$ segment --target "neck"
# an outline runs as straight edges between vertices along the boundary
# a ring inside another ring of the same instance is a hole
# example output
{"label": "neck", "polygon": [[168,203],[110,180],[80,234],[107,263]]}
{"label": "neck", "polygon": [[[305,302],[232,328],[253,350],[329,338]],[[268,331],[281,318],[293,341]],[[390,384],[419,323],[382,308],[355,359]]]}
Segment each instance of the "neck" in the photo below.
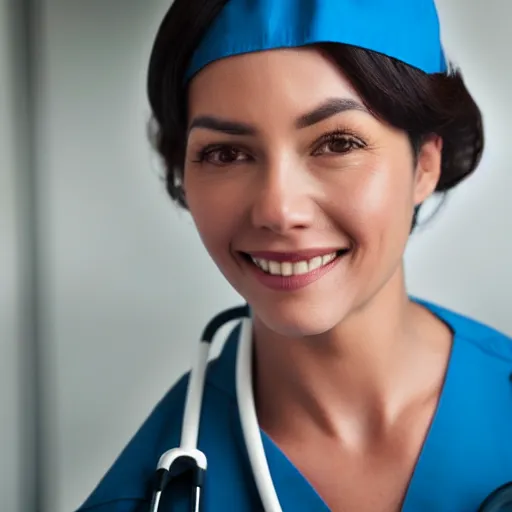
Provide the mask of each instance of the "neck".
{"label": "neck", "polygon": [[[377,430],[386,430],[413,399],[426,399],[433,391],[438,392],[448,357],[450,344],[446,344],[448,334],[446,326],[425,310],[408,299],[402,271],[371,300],[330,331],[314,338],[294,339],[285,338],[269,331],[256,317],[254,322],[255,336],[255,394],[260,426],[273,437],[290,436],[302,437],[312,429],[346,441],[348,437],[367,437]],[[442,345],[433,341],[437,339],[442,339]],[[442,368],[437,373],[432,368]]]}

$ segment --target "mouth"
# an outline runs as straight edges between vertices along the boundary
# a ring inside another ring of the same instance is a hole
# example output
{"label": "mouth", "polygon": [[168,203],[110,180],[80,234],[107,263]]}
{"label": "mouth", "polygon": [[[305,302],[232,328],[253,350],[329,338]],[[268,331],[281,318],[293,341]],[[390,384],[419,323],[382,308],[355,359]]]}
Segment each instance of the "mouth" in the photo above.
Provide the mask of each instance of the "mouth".
{"label": "mouth", "polygon": [[335,266],[339,260],[349,253],[351,249],[337,249],[339,250],[319,251],[306,251],[299,253],[273,253],[267,252],[245,253],[241,253],[242,257],[253,269],[256,273],[264,282],[272,287],[283,288],[287,289],[294,288],[301,288],[321,277]]}

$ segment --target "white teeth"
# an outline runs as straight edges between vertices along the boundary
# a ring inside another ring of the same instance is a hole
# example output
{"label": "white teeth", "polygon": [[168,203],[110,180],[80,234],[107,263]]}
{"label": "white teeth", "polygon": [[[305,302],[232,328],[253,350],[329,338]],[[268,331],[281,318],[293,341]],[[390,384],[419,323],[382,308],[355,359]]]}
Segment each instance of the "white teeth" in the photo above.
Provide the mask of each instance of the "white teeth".
{"label": "white teeth", "polygon": [[258,265],[265,271],[269,272],[269,263],[267,260],[259,259],[257,261],[256,259],[257,265]]}
{"label": "white teeth", "polygon": [[275,275],[281,275],[281,264],[277,262],[271,261],[268,262],[269,268],[269,270],[270,274]]}
{"label": "white teeth", "polygon": [[300,261],[302,262],[295,263],[293,266],[293,274],[296,275],[300,275],[307,274],[309,271],[309,267],[308,262],[304,261]]}
{"label": "white teeth", "polygon": [[294,271],[293,270],[293,264],[289,262],[285,262],[281,263],[281,274],[284,276],[289,276],[293,275]]}
{"label": "white teeth", "polygon": [[336,255],[334,252],[333,254],[325,255],[322,258],[322,265],[325,265],[329,263],[335,259]]}
{"label": "white teeth", "polygon": [[309,271],[312,271],[322,266],[322,257],[320,256],[318,256],[309,261]]}
{"label": "white teeth", "polygon": [[253,262],[264,271],[273,275],[279,275],[287,277],[294,275],[303,275],[315,270],[332,262],[336,257],[338,253],[334,252],[327,255],[315,257],[307,261],[306,260],[297,262],[279,262],[253,258]]}

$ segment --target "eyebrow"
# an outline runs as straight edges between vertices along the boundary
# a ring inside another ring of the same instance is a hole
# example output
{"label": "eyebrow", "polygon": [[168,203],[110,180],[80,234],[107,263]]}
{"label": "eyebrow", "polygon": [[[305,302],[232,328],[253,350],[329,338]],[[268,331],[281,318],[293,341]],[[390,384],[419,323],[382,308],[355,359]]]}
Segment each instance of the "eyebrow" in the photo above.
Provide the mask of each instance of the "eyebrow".
{"label": "eyebrow", "polygon": [[368,109],[360,103],[355,100],[347,98],[330,98],[312,111],[303,115],[297,120],[295,124],[298,129],[305,128],[311,126],[343,112],[354,110],[369,113]]}
{"label": "eyebrow", "polygon": [[257,131],[253,126],[244,123],[226,120],[212,116],[197,116],[192,122],[189,128],[189,133],[195,128],[201,128],[221,132],[230,135],[236,135],[243,136],[256,135]]}
{"label": "eyebrow", "polygon": [[[352,99],[346,98],[332,98],[327,100],[313,110],[300,116],[295,122],[295,128],[302,129],[314,125],[336,115],[347,111],[354,110],[369,113],[368,109],[360,103]],[[221,132],[229,135],[248,136],[255,136],[259,131],[252,125],[241,122],[232,121],[212,116],[199,116],[194,118],[189,128],[189,133],[195,128],[201,128]]]}

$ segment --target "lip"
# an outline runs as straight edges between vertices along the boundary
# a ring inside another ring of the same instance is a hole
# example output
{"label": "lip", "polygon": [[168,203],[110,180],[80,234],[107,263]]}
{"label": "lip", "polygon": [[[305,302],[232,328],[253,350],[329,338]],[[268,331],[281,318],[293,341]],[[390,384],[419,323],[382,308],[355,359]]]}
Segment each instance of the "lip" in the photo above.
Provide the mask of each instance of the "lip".
{"label": "lip", "polygon": [[[244,266],[247,266],[251,274],[256,278],[258,282],[270,289],[277,291],[290,292],[302,289],[317,281],[336,267],[351,251],[347,251],[340,254],[331,262],[319,268],[305,274],[288,276],[274,275],[265,272],[252,262],[246,258],[242,258]],[[305,253],[277,253],[260,252],[258,253],[250,253],[251,255],[258,254],[273,254],[272,259],[278,254],[281,255],[286,254],[287,258],[291,255],[295,255],[300,254],[300,258],[293,261],[301,261],[305,259]],[[338,251],[330,249],[322,254],[316,251],[312,257],[328,254]],[[292,261],[289,259],[279,260],[281,261]],[[274,259],[272,261],[279,261]]]}
{"label": "lip", "polygon": [[244,253],[256,259],[262,259],[279,262],[290,262],[292,263],[300,261],[307,261],[319,256],[323,256],[344,250],[343,248],[337,247],[326,248],[308,249],[299,251],[287,252],[265,251],[245,251]]}

